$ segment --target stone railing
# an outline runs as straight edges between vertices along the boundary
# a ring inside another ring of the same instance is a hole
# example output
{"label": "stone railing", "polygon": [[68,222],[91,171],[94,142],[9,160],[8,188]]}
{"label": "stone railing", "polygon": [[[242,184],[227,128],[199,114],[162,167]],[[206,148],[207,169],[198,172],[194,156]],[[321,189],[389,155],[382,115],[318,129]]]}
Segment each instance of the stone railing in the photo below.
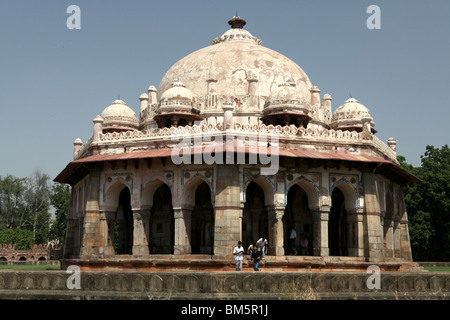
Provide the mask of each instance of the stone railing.
{"label": "stone railing", "polygon": [[76,160],[82,157],[84,153],[88,150],[91,145],[93,140],[93,136],[91,136],[84,144],[74,156],[74,160]]}
{"label": "stone railing", "polygon": [[396,163],[398,163],[396,155],[396,152],[395,152],[381,140],[379,138],[372,134],[372,139],[374,146],[378,149],[391,160],[395,162]]}
{"label": "stone railing", "polygon": [[[329,142],[351,143],[366,142],[372,143],[378,150],[392,161],[397,162],[395,152],[375,135],[371,134],[370,139],[366,140],[360,132],[354,131],[327,129],[317,129],[298,127],[292,125],[288,126],[256,124],[255,125],[234,123],[234,131],[243,133],[256,134],[278,134],[282,137],[291,138],[302,138],[307,140],[311,139],[325,140]],[[148,131],[144,130],[140,131],[112,132],[103,134],[99,133],[99,142],[115,142],[122,141],[154,139],[167,137],[182,136],[189,134],[211,133],[216,132],[223,132],[223,123],[216,124],[218,125],[195,124],[191,126],[185,126],[166,128],[159,128],[152,131]],[[92,142],[92,136],[79,151],[78,156],[82,155]]]}

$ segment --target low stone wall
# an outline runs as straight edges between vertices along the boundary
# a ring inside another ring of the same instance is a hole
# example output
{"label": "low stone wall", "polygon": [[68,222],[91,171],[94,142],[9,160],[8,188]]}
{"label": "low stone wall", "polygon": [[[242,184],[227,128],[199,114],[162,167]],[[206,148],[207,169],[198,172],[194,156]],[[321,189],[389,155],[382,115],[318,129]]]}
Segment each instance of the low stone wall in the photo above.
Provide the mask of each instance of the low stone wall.
{"label": "low stone wall", "polygon": [[[309,299],[313,300],[330,299],[450,299],[450,273],[440,272],[419,273],[403,272],[380,272],[380,289],[368,289],[367,282],[372,275],[361,272],[265,272],[237,271],[221,272],[152,272],[82,271],[78,273],[68,273],[64,271],[5,271],[0,271],[0,299],[85,299],[89,300],[118,299],[182,300],[201,299],[250,300],[267,299],[286,300]],[[73,285],[79,284],[79,289],[68,289],[68,281]]]}

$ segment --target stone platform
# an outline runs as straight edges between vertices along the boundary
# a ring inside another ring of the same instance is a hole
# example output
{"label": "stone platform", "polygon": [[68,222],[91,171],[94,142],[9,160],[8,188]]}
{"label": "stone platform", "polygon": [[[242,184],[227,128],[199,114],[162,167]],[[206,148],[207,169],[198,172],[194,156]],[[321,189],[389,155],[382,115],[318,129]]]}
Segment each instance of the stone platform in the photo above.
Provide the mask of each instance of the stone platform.
{"label": "stone platform", "polygon": [[[118,255],[106,258],[74,259],[66,259],[61,261],[61,267],[64,271],[70,265],[78,265],[82,271],[96,271],[100,270],[115,271],[217,271],[230,271],[235,270],[234,256],[220,257],[208,255],[151,255],[145,256]],[[298,272],[305,271],[366,271],[369,266],[374,265],[378,266],[381,271],[411,271],[418,272],[424,269],[414,262],[405,262],[400,259],[392,259],[382,262],[369,261],[363,257],[346,257],[292,256],[276,256],[266,255],[266,259],[259,266],[267,271],[294,271]],[[244,271],[253,271],[253,264],[246,255],[244,259],[243,268]]]}
{"label": "stone platform", "polygon": [[67,285],[69,278],[76,275],[65,271],[14,271],[6,270],[0,271],[0,299],[67,300],[210,300],[290,300],[305,299],[309,300],[340,299],[388,300],[421,299],[447,300],[450,296],[450,272],[380,272],[380,289],[368,289],[367,280],[371,275],[364,272],[293,272],[287,271],[281,272],[267,271],[263,267],[260,272],[248,271],[214,271],[210,272],[198,271],[173,272],[167,271],[128,272],[108,271],[80,271],[79,276],[79,289],[69,289]]}

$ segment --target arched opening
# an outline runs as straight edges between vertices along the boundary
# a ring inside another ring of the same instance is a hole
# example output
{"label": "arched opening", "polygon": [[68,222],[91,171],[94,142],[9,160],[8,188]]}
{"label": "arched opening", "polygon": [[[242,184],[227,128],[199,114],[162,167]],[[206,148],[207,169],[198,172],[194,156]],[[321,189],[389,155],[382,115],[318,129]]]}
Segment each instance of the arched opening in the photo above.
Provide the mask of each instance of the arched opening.
{"label": "arched opening", "polygon": [[345,197],[343,192],[337,187],[332,191],[332,204],[329,219],[328,230],[329,252],[329,256],[348,256],[348,234],[347,211],[345,207]]}
{"label": "arched opening", "polygon": [[115,254],[132,254],[133,238],[133,215],[131,205],[131,195],[130,191],[128,187],[124,187],[121,191],[119,197],[119,202],[115,218],[115,226],[114,224],[115,231],[114,242]]}
{"label": "arched opening", "polygon": [[37,260],[42,261],[46,261],[46,258],[43,256],[42,256]]}
{"label": "arched opening", "polygon": [[174,242],[174,216],[172,204],[172,196],[170,188],[166,184],[162,184],[155,192],[153,196],[153,205],[151,210],[149,223],[150,237],[149,245],[151,254],[173,254]]}
{"label": "arched opening", "polygon": [[197,187],[195,194],[195,205],[192,212],[191,233],[191,254],[214,254],[213,250],[214,246],[214,210],[211,201],[211,191],[209,185],[205,182],[201,182]]}
{"label": "arched opening", "polygon": [[[285,237],[284,241],[285,253],[288,255],[296,254],[305,255],[313,255],[313,241],[314,236],[313,231],[313,217],[309,208],[308,197],[304,189],[296,184],[289,189],[287,198],[287,202],[283,219],[284,233]],[[295,231],[296,237],[295,241],[291,241],[291,228]]]}
{"label": "arched opening", "polygon": [[22,256],[19,258],[19,261],[26,261],[27,260],[26,257]]}
{"label": "arched opening", "polygon": [[261,237],[269,239],[268,213],[266,209],[264,190],[256,183],[253,180],[247,187],[245,194],[245,200],[242,224],[242,237],[243,245],[246,246],[253,244]]}
{"label": "arched opening", "polygon": [[0,256],[0,261],[7,261],[7,259],[6,258],[2,256],[1,258]]}

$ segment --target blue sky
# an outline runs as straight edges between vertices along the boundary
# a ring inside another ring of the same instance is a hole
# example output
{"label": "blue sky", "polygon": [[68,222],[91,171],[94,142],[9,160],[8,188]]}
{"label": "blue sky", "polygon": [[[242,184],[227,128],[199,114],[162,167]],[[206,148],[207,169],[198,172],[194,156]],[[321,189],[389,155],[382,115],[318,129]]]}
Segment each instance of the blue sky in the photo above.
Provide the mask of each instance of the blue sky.
{"label": "blue sky", "polygon": [[[53,179],[72,159],[73,141],[78,137],[85,141],[92,135],[93,126],[92,119],[119,97],[138,113],[140,95],[151,85],[157,86],[167,70],[177,61],[193,51],[209,45],[213,39],[229,29],[227,22],[236,12],[248,22],[244,28],[263,41],[263,45],[285,55],[297,63],[308,75],[312,83],[333,97],[333,111],[352,95],[371,110],[379,138],[386,142],[389,137],[396,137],[398,144],[398,153],[406,157],[409,163],[418,165],[427,145],[442,146],[449,143],[450,107],[448,102],[450,89],[450,0],[414,1],[410,0],[382,1],[377,0],[315,1],[274,0],[222,1],[207,0],[177,1],[46,1],[0,0],[0,150],[0,176],[11,174],[21,177],[29,176],[35,168],[39,168]],[[381,8],[381,30],[369,30],[366,25],[368,6],[375,4]],[[66,21],[70,15],[65,11],[69,5],[78,5],[81,10],[81,30],[67,30]]]}

